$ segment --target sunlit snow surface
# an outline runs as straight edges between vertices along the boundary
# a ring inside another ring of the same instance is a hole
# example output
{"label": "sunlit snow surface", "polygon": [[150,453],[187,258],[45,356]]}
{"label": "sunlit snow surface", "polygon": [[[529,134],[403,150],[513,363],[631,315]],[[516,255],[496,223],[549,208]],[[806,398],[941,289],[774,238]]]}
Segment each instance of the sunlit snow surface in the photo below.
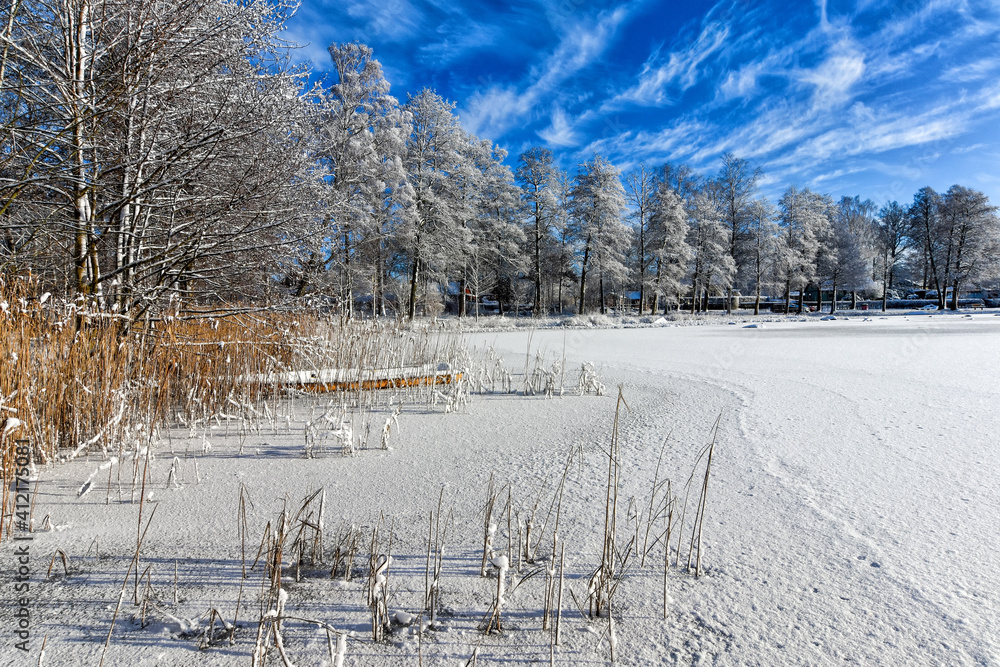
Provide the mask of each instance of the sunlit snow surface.
{"label": "sunlit snow surface", "polygon": [[[834,665],[992,665],[1000,661],[1000,319],[987,312],[970,318],[942,314],[775,322],[758,329],[722,324],[618,330],[553,329],[471,335],[470,344],[497,348],[515,373],[523,372],[527,350],[566,360],[568,389],[582,361],[592,361],[608,389],[606,396],[475,396],[459,414],[417,405],[403,411],[389,451],[377,449],[383,415],[372,416],[374,448],[345,459],[333,447],[303,459],[304,404],[286,432],[285,420],[248,437],[241,457],[236,433],[175,431],[150,467],[150,487],[157,507],[139,567],[150,566],[155,605],[146,629],[136,623],[130,582],[105,665],[249,665],[260,610],[260,566],[246,582],[236,642],[201,650],[181,630],[215,608],[231,623],[240,582],[241,560],[236,521],[240,482],[254,502],[248,513],[248,568],[268,520],[322,486],[326,488],[327,549],[338,526],[371,524],[381,511],[394,526],[390,613],[419,614],[422,606],[429,512],[441,505],[454,516],[446,537],[439,627],[417,641],[415,624],[397,628],[385,644],[371,644],[363,575],[348,583],[329,580],[329,564],[287,582],[289,612],[356,633],[347,644],[344,665],[417,665],[464,665],[478,646],[478,664],[549,664],[549,634],[541,632],[542,575],[509,590],[503,634],[485,637],[477,630],[496,590],[496,579],[479,577],[487,479],[512,484],[514,503],[526,513],[537,502],[546,511],[570,450],[583,447],[568,473],[560,534],[567,547],[566,584],[582,599],[601,550],[607,451],[619,383],[630,409],[622,416],[623,496],[647,501],[658,456],[666,440],[663,474],[682,486],[717,417],[721,424],[709,492],[702,579],[670,568],[668,619],[662,619],[662,553],[631,569],[613,602],[618,664]],[[81,486],[103,462],[93,458],[42,471],[34,517],[51,516],[52,530],[35,533],[32,544],[32,656],[14,650],[12,632],[0,635],[2,664],[34,664],[47,633],[45,665],[97,664],[135,541],[138,506],[130,503],[131,463],[121,469],[122,499],[115,466],[109,505],[107,469],[97,471],[88,494],[76,497]],[[563,645],[554,653],[557,665],[609,665],[607,621],[587,624],[567,591],[563,604]],[[326,633],[304,623],[286,623],[285,646],[296,665],[331,664]],[[74,572],[50,579],[44,573],[56,548],[69,554]],[[0,581],[11,599],[12,543],[4,543]],[[0,607],[0,628],[13,628],[11,603]],[[176,454],[179,482],[166,483]],[[506,546],[506,516],[495,541]],[[180,604],[173,603],[175,560]],[[368,562],[365,544],[356,563]]]}

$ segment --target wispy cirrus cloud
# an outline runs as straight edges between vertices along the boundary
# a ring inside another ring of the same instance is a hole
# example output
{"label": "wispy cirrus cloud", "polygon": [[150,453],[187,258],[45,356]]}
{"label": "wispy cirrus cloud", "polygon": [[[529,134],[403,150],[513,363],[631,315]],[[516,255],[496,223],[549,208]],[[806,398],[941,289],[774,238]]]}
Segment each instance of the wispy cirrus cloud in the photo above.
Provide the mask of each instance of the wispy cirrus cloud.
{"label": "wispy cirrus cloud", "polygon": [[799,80],[813,87],[813,107],[825,110],[829,110],[851,101],[853,97],[853,89],[865,73],[865,57],[860,51],[850,46],[838,45],[828,57],[819,65],[813,68],[804,70],[799,74]]}
{"label": "wispy cirrus cloud", "polygon": [[996,56],[990,55],[971,62],[954,65],[945,70],[942,76],[949,80],[960,83],[967,83],[980,82],[986,80],[996,80],[1000,71],[1000,55]]}
{"label": "wispy cirrus cloud", "polygon": [[542,138],[548,145],[558,147],[574,147],[579,145],[581,140],[578,134],[575,130],[565,112],[560,108],[556,106],[551,115],[551,124],[543,130],[538,131],[538,136]]}
{"label": "wispy cirrus cloud", "polygon": [[619,108],[627,103],[646,106],[659,106],[676,103],[676,97],[671,95],[672,89],[682,93],[695,85],[703,74],[702,64],[722,48],[729,35],[729,27],[723,24],[712,22],[707,24],[693,43],[662,56],[658,48],[643,65],[636,84],[611,99],[606,106],[610,108]]}
{"label": "wispy cirrus cloud", "polygon": [[[716,76],[712,103],[693,104],[694,109],[680,109],[657,134],[630,131],[616,138],[595,140],[578,152],[607,151],[620,163],[663,159],[686,162],[710,172],[721,154],[730,151],[757,162],[782,183],[840,184],[884,173],[892,159],[880,160],[876,156],[898,156],[914,150],[921,158],[900,171],[925,173],[931,160],[959,149],[970,130],[1000,104],[1000,85],[977,89],[974,94],[954,88],[956,83],[981,83],[1000,70],[1000,60],[991,54],[976,56],[974,44],[981,48],[984,36],[996,36],[997,28],[984,34],[984,21],[968,17],[958,3],[940,2],[887,18],[884,27],[857,29],[855,15],[836,14],[822,2],[816,4],[813,28],[781,38],[780,30],[759,41],[755,51],[740,44],[744,35],[739,26],[729,26],[727,43],[710,52],[698,65]],[[943,37],[933,34],[931,18],[943,15],[951,22],[968,23]],[[947,53],[961,63],[940,69],[941,53]],[[676,52],[698,52],[699,38]],[[620,103],[628,98],[621,93],[613,99]],[[647,96],[665,107],[669,102]],[[923,35],[911,32],[922,25]],[[897,28],[909,25],[910,33]]]}
{"label": "wispy cirrus cloud", "polygon": [[425,12],[421,7],[407,0],[354,0],[346,3],[346,12],[348,16],[360,22],[367,33],[381,40],[396,41],[407,41],[417,32],[425,28]]}
{"label": "wispy cirrus cloud", "polygon": [[463,15],[452,18],[439,29],[440,39],[419,47],[420,59],[425,62],[433,63],[438,66],[453,63],[473,52],[487,51],[498,47],[503,37],[503,32],[488,25],[476,22]]}
{"label": "wispy cirrus cloud", "polygon": [[692,118],[688,118],[658,131],[645,129],[627,130],[614,136],[601,138],[593,141],[577,152],[576,157],[585,159],[592,154],[600,154],[612,160],[621,168],[626,168],[633,163],[645,162],[653,164],[671,161],[678,162],[693,158],[700,149],[705,135],[714,129],[709,125]]}
{"label": "wispy cirrus cloud", "polygon": [[[488,136],[500,136],[515,124],[535,120],[544,104],[566,94],[561,88],[566,81],[588,67],[601,56],[628,15],[628,8],[620,7],[609,13],[602,13],[586,25],[579,25],[577,29],[567,32],[553,51],[531,67],[525,81],[507,85],[494,84],[472,94],[467,101],[461,115],[463,122],[470,131]],[[548,136],[565,137],[565,133],[549,132]]]}

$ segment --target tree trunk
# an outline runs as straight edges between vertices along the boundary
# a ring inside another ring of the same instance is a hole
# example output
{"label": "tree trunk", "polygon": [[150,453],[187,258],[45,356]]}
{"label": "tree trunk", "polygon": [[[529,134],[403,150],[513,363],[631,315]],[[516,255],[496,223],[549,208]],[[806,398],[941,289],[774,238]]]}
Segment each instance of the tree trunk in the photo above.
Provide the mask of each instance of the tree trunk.
{"label": "tree trunk", "polygon": [[[386,313],[386,295],[387,275],[385,267],[386,262],[384,256],[382,243],[380,239],[379,244],[379,251],[378,266],[376,270],[376,274],[379,282],[377,295],[378,309],[377,315],[385,317]],[[397,297],[397,306],[398,304],[398,295]]]}
{"label": "tree trunk", "polygon": [[655,314],[657,312],[660,301],[661,293],[662,289],[661,284],[662,268],[661,261],[658,257],[656,260],[656,269],[654,283],[654,290],[651,310],[651,314]]}
{"label": "tree trunk", "polygon": [[538,189],[536,185],[535,190],[535,201],[534,205],[535,209],[534,252],[534,275],[535,273],[533,316],[538,317],[541,309],[541,300],[542,296],[541,281],[541,264],[540,260],[541,252],[540,248],[542,239],[542,231],[540,215],[540,208],[538,202]]}
{"label": "tree trunk", "polygon": [[85,103],[88,72],[87,67],[89,60],[87,50],[89,15],[89,3],[83,1],[75,13],[72,7],[67,6],[67,28],[69,40],[67,57],[67,72],[72,78],[72,98],[70,106],[74,156],[77,181],[73,184],[74,192],[75,235],[74,253],[76,289],[79,294],[89,294],[91,285],[88,280],[88,242],[90,235],[91,209],[88,191],[88,160],[86,154]]}
{"label": "tree trunk", "polygon": [[91,294],[96,295],[99,306],[103,306],[103,301],[101,280],[102,280],[97,252],[97,247],[94,239],[88,239],[88,264]]}
{"label": "tree trunk", "polygon": [[585,246],[583,259],[581,266],[580,288],[578,306],[578,314],[582,316],[585,312],[585,292],[587,267],[589,259],[590,249],[590,237],[588,236]]}
{"label": "tree trunk", "polygon": [[603,274],[603,270],[599,270],[599,285],[600,307],[599,311],[602,315],[606,314],[606,299],[604,285]]}
{"label": "tree trunk", "polygon": [[889,286],[888,288],[891,273],[888,262],[888,257],[886,257],[886,261],[884,265],[883,276],[883,292],[881,309],[883,313],[887,311],[887,305]]}
{"label": "tree trunk", "polygon": [[466,295],[467,279],[464,271],[459,284],[458,305],[458,315],[460,318],[466,316],[467,308]]}
{"label": "tree trunk", "polygon": [[419,254],[414,257],[411,270],[410,291],[408,306],[408,318],[411,322],[414,318],[416,309],[417,283],[419,275]]}
{"label": "tree trunk", "polygon": [[[646,253],[648,248],[647,235],[647,224],[646,197],[642,196],[642,207],[639,220],[640,224],[639,255],[639,290],[640,294],[639,307],[639,315],[642,316],[647,297],[646,282],[646,272],[649,266],[646,262]],[[659,292],[659,281],[657,280],[656,287],[652,301],[654,301]],[[652,213],[650,213],[648,224],[650,228],[652,225]],[[651,314],[655,313],[655,304],[651,303]]]}
{"label": "tree trunk", "polygon": [[558,279],[557,292],[557,305],[560,315],[563,311],[563,293],[563,275],[561,269]]}
{"label": "tree trunk", "polygon": [[343,233],[344,249],[344,263],[343,268],[344,274],[343,297],[343,301],[346,307],[346,315],[349,319],[353,317],[353,279],[351,263],[350,232],[346,226]]}
{"label": "tree trunk", "polygon": [[929,273],[930,259],[929,261],[930,254],[929,241],[925,241],[922,266],[922,286],[925,290],[929,288],[930,282]]}

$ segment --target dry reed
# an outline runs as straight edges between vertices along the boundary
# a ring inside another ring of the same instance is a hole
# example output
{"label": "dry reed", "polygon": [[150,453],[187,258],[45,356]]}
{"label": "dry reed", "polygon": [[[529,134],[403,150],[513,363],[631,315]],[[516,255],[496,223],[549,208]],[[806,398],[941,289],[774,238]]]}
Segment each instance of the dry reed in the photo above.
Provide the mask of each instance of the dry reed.
{"label": "dry reed", "polygon": [[[347,380],[340,401],[365,411],[384,403],[433,403],[435,387],[407,383],[377,392],[372,382],[380,370],[413,367],[437,367],[439,360],[469,360],[460,342],[442,333],[404,329],[399,323],[382,321],[344,321],[316,312],[233,312],[223,315],[196,312],[164,314],[135,321],[117,313],[84,311],[76,304],[37,297],[32,280],[0,276],[0,423],[11,424],[0,439],[3,499],[0,515],[0,538],[10,534],[13,518],[6,495],[14,470],[14,436],[30,440],[32,466],[94,454],[123,461],[126,450],[140,451],[156,442],[161,428],[179,424],[194,429],[211,421],[237,427],[241,440],[268,422],[277,430],[278,403],[310,386],[293,383],[290,372],[306,380],[323,369],[336,369]],[[176,469],[169,481],[176,483]]]}

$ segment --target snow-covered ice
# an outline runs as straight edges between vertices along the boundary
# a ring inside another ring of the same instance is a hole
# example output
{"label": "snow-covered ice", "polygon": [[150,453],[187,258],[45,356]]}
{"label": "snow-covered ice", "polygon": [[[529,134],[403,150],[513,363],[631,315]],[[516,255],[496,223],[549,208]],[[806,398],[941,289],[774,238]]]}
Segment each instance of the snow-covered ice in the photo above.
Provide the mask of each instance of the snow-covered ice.
{"label": "snow-covered ice", "polygon": [[[708,495],[701,579],[670,569],[668,619],[662,619],[662,569],[631,566],[612,605],[617,664],[833,665],[987,665],[1000,663],[1000,452],[995,442],[1000,428],[1000,320],[912,314],[905,317],[772,322],[757,330],[728,326],[547,330],[473,334],[471,344],[492,347],[519,373],[528,347],[573,369],[591,361],[608,390],[604,396],[478,394],[456,413],[427,407],[402,410],[389,452],[376,444],[348,457],[329,451],[304,459],[301,446],[309,409],[249,437],[242,457],[240,438],[218,426],[205,434],[173,433],[150,461],[145,518],[157,508],[139,560],[152,589],[151,625],[141,628],[129,584],[105,665],[249,665],[259,616],[260,567],[247,579],[236,642],[198,651],[198,640],[178,627],[204,627],[213,608],[231,623],[243,570],[236,512],[241,487],[249,495],[247,560],[252,562],[265,524],[312,492],[325,487],[326,549],[339,528],[372,525],[383,512],[395,535],[386,581],[397,626],[386,643],[371,643],[364,575],[332,581],[327,568],[306,568],[299,582],[286,557],[286,613],[337,628],[333,661],[326,630],[288,619],[282,629],[285,649],[295,664],[414,665],[463,664],[476,652],[478,664],[549,664],[549,635],[541,630],[543,575],[520,581],[505,592],[503,634],[486,636],[477,630],[497,588],[496,571],[482,579],[483,507],[489,478],[510,486],[522,521],[534,505],[547,508],[573,448],[579,450],[567,474],[559,538],[566,546],[566,589],[585,599],[586,582],[600,559],[608,446],[619,384],[629,407],[621,421],[622,498],[647,499],[664,442],[664,474],[678,484],[685,482],[715,420],[722,415]],[[0,647],[3,664],[35,664],[46,634],[45,666],[97,664],[136,540],[138,505],[130,502],[131,465],[113,466],[110,489],[104,461],[80,459],[41,471],[34,513],[68,529],[36,533],[32,542],[32,653],[15,651],[9,632]],[[562,607],[563,643],[554,654],[557,665],[610,664],[607,619],[588,624],[567,591]],[[444,541],[438,629],[415,636],[424,594],[427,522],[439,499],[453,518]],[[494,515],[494,564],[506,557],[507,518]],[[71,572],[44,573],[57,548],[69,555]],[[0,608],[0,627],[12,628],[12,604]],[[13,575],[5,566],[0,583],[9,593]],[[367,563],[368,545],[362,545],[356,564]],[[91,492],[76,497],[86,480]]]}

